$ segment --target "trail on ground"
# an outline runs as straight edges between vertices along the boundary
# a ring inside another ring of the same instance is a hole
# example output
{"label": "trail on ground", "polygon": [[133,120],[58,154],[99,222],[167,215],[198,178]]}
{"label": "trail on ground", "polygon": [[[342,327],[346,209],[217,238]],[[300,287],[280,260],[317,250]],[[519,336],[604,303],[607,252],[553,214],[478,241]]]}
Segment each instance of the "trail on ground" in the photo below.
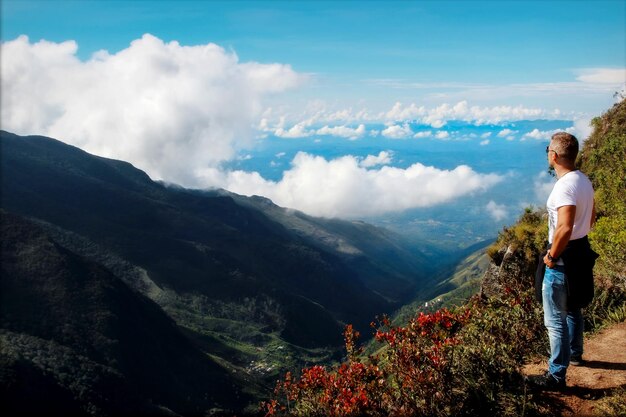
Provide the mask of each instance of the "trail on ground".
{"label": "trail on ground", "polygon": [[[583,358],[587,361],[581,366],[569,366],[566,381],[567,387],[563,392],[546,393],[546,395],[559,403],[563,404],[563,417],[578,417],[599,415],[596,407],[598,401],[607,395],[612,391],[621,387],[626,389],[626,321],[611,326],[585,339]],[[526,365],[523,370],[526,375],[535,375],[543,373],[547,368],[547,359]]]}

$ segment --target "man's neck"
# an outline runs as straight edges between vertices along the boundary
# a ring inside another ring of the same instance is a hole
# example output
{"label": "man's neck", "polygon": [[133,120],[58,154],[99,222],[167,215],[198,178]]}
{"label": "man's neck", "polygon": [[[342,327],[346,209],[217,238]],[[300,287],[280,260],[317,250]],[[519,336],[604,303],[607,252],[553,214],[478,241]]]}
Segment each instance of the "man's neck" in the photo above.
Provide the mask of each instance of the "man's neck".
{"label": "man's neck", "polygon": [[554,167],[557,177],[558,178],[560,178],[572,171],[575,170],[575,166],[570,166],[560,165],[556,164]]}

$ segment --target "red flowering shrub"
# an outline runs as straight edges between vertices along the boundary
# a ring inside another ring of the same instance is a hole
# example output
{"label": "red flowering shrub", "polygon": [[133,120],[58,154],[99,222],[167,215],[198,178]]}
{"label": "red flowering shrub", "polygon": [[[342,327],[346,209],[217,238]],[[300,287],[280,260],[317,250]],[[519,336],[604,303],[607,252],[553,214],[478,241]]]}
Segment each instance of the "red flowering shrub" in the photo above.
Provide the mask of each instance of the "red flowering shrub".
{"label": "red flowering shrub", "polygon": [[470,309],[456,313],[443,309],[431,314],[421,313],[410,321],[406,327],[393,327],[387,317],[382,319],[380,325],[375,334],[375,339],[387,344],[388,348],[383,351],[380,360],[384,362],[389,390],[386,397],[390,400],[385,404],[386,414],[410,415],[448,413],[449,393],[447,389],[452,380],[449,363],[452,349],[459,341],[457,334],[469,317]]}
{"label": "red flowering shrub", "polygon": [[383,345],[376,355],[360,358],[361,350],[356,347],[357,334],[350,325],[344,331],[347,353],[347,361],[334,368],[315,366],[304,369],[297,379],[290,372],[277,384],[273,399],[262,405],[267,416],[286,415],[313,416],[402,416],[497,415],[516,414],[516,404],[523,404],[527,413],[532,408],[528,403],[518,368],[527,354],[546,346],[537,340],[544,332],[538,306],[533,303],[530,292],[523,292],[518,289],[508,289],[501,298],[488,300],[475,298],[465,306],[455,311],[443,309],[430,314],[420,313],[405,326],[393,326],[388,318],[384,317],[372,324],[375,340]]}

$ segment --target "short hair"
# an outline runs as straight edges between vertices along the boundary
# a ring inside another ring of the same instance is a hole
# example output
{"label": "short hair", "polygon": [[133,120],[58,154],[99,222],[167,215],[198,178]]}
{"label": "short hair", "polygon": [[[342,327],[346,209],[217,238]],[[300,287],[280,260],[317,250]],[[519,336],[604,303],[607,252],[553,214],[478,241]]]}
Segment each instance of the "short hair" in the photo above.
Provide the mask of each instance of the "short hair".
{"label": "short hair", "polygon": [[575,162],[579,151],[579,145],[578,141],[576,137],[566,132],[557,132],[551,136],[552,146],[554,150],[558,156],[571,162]]}

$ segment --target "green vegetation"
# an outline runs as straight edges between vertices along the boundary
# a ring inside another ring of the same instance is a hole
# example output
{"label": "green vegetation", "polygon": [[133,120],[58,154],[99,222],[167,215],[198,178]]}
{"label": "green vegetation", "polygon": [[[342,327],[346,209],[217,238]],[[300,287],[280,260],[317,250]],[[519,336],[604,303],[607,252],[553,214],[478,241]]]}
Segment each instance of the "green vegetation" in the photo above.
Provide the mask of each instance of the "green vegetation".
{"label": "green vegetation", "polygon": [[597,406],[595,415],[599,417],[610,416],[622,416],[626,415],[626,388],[621,387],[615,390],[608,396],[599,401]]}
{"label": "green vegetation", "polygon": [[442,266],[440,271],[431,280],[432,284],[421,290],[416,300],[400,308],[393,316],[392,322],[397,325],[405,324],[418,312],[432,312],[444,307],[450,308],[463,305],[474,295],[480,291],[482,279],[489,265],[490,260],[484,251],[488,242],[482,242],[467,249],[461,256],[465,256],[450,267]]}
{"label": "green vegetation", "polygon": [[595,271],[598,279],[602,281],[603,286],[608,287],[616,286],[626,292],[626,130],[626,100],[623,100],[601,116],[593,119],[592,123],[594,130],[586,142],[579,159],[581,169],[589,175],[596,191],[596,207],[598,215],[598,220],[590,236],[594,250],[600,254]]}
{"label": "green vegetation", "polygon": [[515,251],[522,254],[526,264],[533,268],[537,260],[538,254],[545,250],[548,234],[547,218],[545,210],[534,210],[531,208],[526,208],[524,212],[516,224],[510,227],[506,228],[500,233],[496,242],[487,249],[487,253],[494,262],[499,265],[502,260],[502,248],[510,248],[509,251]]}

